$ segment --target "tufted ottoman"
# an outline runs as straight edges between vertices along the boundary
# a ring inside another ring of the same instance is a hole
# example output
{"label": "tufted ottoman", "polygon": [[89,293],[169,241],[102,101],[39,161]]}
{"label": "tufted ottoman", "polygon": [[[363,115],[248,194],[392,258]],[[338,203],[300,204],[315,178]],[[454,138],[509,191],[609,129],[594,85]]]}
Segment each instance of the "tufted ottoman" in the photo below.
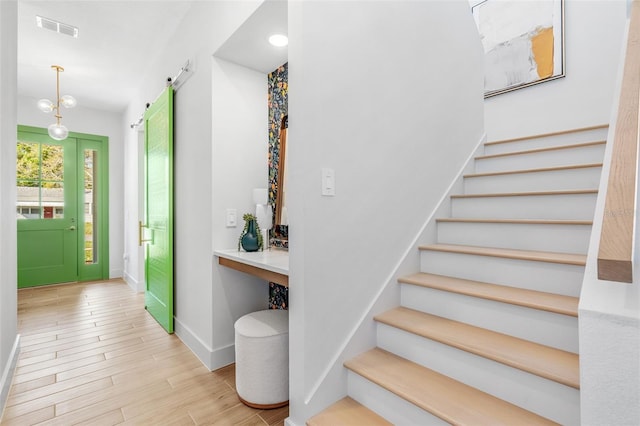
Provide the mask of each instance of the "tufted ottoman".
{"label": "tufted ottoman", "polygon": [[235,324],[236,390],[241,401],[251,407],[261,409],[279,408],[288,404],[289,394],[289,352],[288,340],[289,334],[287,310],[264,310],[247,314],[237,320]]}

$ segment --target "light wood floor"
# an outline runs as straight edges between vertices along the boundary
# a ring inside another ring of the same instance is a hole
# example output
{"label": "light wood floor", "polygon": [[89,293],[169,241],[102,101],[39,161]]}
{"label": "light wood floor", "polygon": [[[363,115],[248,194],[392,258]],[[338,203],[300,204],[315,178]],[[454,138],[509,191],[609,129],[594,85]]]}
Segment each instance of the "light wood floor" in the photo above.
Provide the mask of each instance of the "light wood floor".
{"label": "light wood floor", "polygon": [[133,292],[122,280],[24,289],[18,291],[18,315],[21,351],[14,380],[1,423],[5,425],[116,425],[282,425],[288,414],[288,407],[264,411],[252,409],[242,404],[235,393],[235,369],[233,365],[211,373],[176,336],[167,334],[144,309],[144,295]]}

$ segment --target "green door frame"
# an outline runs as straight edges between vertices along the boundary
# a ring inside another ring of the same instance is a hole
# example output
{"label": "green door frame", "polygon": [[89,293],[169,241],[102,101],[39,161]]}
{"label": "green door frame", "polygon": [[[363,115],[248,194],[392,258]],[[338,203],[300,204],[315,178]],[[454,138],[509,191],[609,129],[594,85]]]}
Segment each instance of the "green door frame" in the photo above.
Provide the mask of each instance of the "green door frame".
{"label": "green door frame", "polygon": [[[74,132],[69,132],[68,139],[76,139],[76,168],[77,172],[76,187],[77,207],[76,211],[77,223],[77,281],[101,280],[109,278],[109,184],[108,137]],[[97,233],[97,249],[98,257],[97,262],[90,264],[85,264],[85,221],[80,219],[85,217],[84,198],[84,153],[86,149],[95,150],[98,154],[98,163],[94,165],[97,171],[95,186],[98,207],[96,213],[98,225],[96,229]],[[18,132],[30,133],[48,136],[47,129],[29,126],[19,125]]]}

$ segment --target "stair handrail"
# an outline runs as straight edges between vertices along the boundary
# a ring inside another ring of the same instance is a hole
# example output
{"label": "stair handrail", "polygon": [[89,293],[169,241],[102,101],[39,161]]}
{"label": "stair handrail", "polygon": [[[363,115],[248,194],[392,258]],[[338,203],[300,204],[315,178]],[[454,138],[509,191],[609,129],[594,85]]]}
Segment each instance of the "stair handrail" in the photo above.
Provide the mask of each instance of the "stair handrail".
{"label": "stair handrail", "polygon": [[598,279],[628,283],[633,282],[633,267],[638,161],[640,84],[640,0],[632,0],[629,5],[630,9],[629,26],[621,89],[616,118],[610,167],[598,255]]}

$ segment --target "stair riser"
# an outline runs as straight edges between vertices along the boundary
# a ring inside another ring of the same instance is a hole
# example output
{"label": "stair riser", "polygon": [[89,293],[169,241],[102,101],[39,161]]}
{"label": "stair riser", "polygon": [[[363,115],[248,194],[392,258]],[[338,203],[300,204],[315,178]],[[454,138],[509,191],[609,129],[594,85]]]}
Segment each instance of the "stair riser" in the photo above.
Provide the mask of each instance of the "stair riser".
{"label": "stair riser", "polygon": [[591,230],[591,225],[522,224],[442,222],[438,222],[437,231],[437,239],[439,243],[493,247],[584,254],[587,252]]}
{"label": "stair riser", "polygon": [[548,263],[495,257],[421,250],[421,272],[424,272],[466,279],[540,291],[578,297],[580,293],[584,272],[584,266]]}
{"label": "stair riser", "polygon": [[492,145],[492,144],[485,145],[485,155],[488,155],[519,151],[575,144],[606,140],[607,138],[608,128],[569,133],[561,135],[550,136],[541,138],[532,138],[511,142]]}
{"label": "stair riser", "polygon": [[423,410],[352,371],[348,370],[348,395],[361,404],[373,410],[382,417],[396,425],[427,425],[444,426],[449,424],[439,418],[434,416],[428,412]]}
{"label": "stair riser", "polygon": [[464,188],[465,194],[500,193],[561,190],[595,189],[599,186],[601,171],[601,167],[587,167],[589,168],[568,169],[564,170],[524,173],[490,176],[469,177],[464,179]]}
{"label": "stair riser", "polygon": [[475,160],[475,169],[476,173],[507,171],[526,169],[596,163],[602,162],[605,144],[575,148],[547,151],[535,153],[503,156],[492,158],[479,158]]}
{"label": "stair riser", "polygon": [[576,317],[553,313],[454,293],[407,284],[401,284],[401,305],[405,307],[461,322],[484,328],[574,353],[578,353],[578,322]]}
{"label": "stair riser", "polygon": [[451,198],[452,217],[461,218],[529,219],[592,220],[597,194],[593,193],[586,194],[552,195],[534,195],[469,198]]}
{"label": "stair riser", "polygon": [[446,375],[452,378],[564,425],[580,425],[579,391],[575,389],[505,365],[466,352],[383,324],[378,324],[377,335],[378,346],[405,358]]}

